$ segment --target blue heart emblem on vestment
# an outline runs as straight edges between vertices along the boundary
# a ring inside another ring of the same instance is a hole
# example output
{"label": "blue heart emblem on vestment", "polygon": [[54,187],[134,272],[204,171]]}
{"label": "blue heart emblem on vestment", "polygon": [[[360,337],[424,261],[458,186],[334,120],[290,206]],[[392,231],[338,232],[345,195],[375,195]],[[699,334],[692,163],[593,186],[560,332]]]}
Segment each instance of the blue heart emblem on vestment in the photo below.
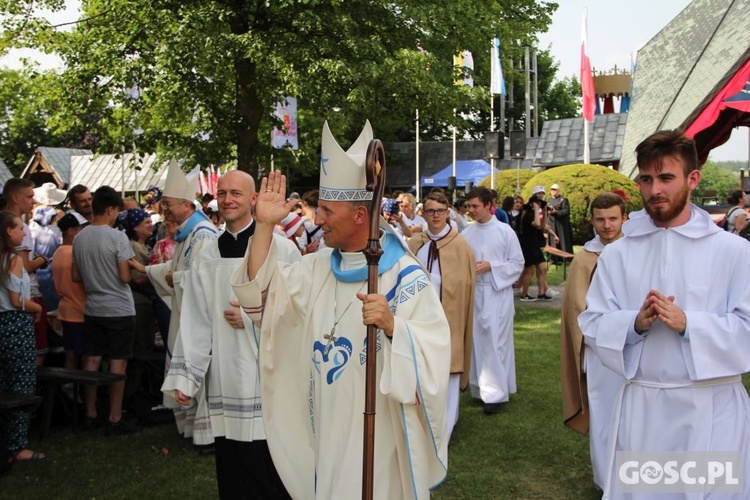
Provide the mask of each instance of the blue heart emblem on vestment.
{"label": "blue heart emblem on vestment", "polygon": [[330,385],[341,376],[346,365],[351,356],[353,350],[351,342],[346,337],[338,337],[329,345],[320,341],[316,341],[313,346],[313,356],[312,360],[318,373],[324,373],[326,382]]}

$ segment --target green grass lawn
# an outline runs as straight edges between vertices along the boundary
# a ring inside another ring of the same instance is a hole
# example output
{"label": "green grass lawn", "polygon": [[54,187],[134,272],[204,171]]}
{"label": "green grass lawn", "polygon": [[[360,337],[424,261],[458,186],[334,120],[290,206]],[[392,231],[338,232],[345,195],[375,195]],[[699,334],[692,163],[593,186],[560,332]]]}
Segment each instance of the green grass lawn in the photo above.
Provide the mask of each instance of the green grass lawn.
{"label": "green grass lawn", "polygon": [[462,395],[459,421],[454,431],[449,449],[449,474],[447,480],[434,493],[436,499],[487,499],[508,498],[593,499],[599,497],[591,479],[587,439],[569,430],[562,425],[559,374],[559,310],[518,307],[516,315],[515,342],[518,391],[498,415],[484,415],[482,406],[472,401],[468,393]]}
{"label": "green grass lawn", "polygon": [[[515,332],[518,391],[499,414],[488,416],[483,413],[482,406],[472,401],[468,393],[462,395],[459,421],[454,431],[449,451],[449,473],[446,481],[435,490],[433,496],[438,499],[563,498],[578,499],[598,498],[591,479],[587,439],[568,430],[562,425],[559,380],[558,338],[559,310],[527,307],[517,309]],[[216,492],[213,456],[199,456],[188,441],[177,436],[173,425],[148,428],[135,436],[105,438],[101,431],[92,433],[70,427],[53,427],[51,437],[42,442],[32,438],[33,447],[46,453],[47,459],[34,463],[19,463],[0,480],[0,498],[47,498],[74,499],[151,497],[156,498],[215,498]]]}

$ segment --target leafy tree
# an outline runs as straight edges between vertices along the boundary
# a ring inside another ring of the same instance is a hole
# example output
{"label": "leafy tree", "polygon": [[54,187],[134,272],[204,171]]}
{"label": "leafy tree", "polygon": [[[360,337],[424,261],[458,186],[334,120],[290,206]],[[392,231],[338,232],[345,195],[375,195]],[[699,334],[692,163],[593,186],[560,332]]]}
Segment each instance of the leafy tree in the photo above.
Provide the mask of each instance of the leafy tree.
{"label": "leafy tree", "polygon": [[[59,107],[51,118],[57,132],[68,134],[88,134],[100,141],[102,150],[115,151],[134,140],[133,129],[144,129],[138,140],[139,148],[183,157],[205,164],[236,159],[241,169],[259,170],[273,152],[267,139],[275,122],[272,113],[276,102],[286,95],[298,96],[301,151],[275,151],[278,163],[291,163],[299,170],[318,168],[318,145],[323,120],[327,118],[337,136],[355,137],[366,117],[372,119],[381,140],[405,139],[412,133],[414,110],[420,108],[424,139],[446,138],[449,125],[456,124],[463,132],[472,130],[472,120],[460,117],[486,114],[489,107],[489,40],[497,35],[512,48],[535,43],[535,33],[546,30],[557,3],[531,0],[458,0],[451,2],[428,0],[385,1],[381,0],[278,0],[271,2],[250,2],[246,0],[83,0],[83,19],[69,32],[54,31],[44,20],[27,15],[29,5],[60,8],[62,0],[39,0],[34,5],[24,0],[4,1],[6,12],[5,29],[15,45],[37,46],[60,53],[66,65],[56,97]],[[452,55],[466,48],[476,54],[475,89],[455,86]],[[135,86],[143,90],[139,99],[129,99],[122,90]],[[466,112],[455,117],[453,109]]]}
{"label": "leafy tree", "polygon": [[740,189],[739,174],[723,167],[708,159],[701,169],[701,179],[699,184],[692,194],[692,198],[695,203],[700,204],[707,190],[715,190],[718,204],[724,204],[726,198],[732,190]]}
{"label": "leafy tree", "polygon": [[46,124],[51,111],[46,105],[44,92],[50,76],[29,71],[0,69],[0,156],[15,175],[19,175],[38,144],[55,145],[56,140]]}
{"label": "leafy tree", "polygon": [[736,172],[739,172],[740,169],[750,170],[749,165],[747,160],[730,160],[726,161],[719,161],[713,162],[721,168]]}
{"label": "leafy tree", "polygon": [[[538,115],[540,132],[545,121],[565,118],[572,118],[580,115],[580,104],[577,97],[581,95],[581,87],[576,77],[566,77],[561,80],[555,80],[559,65],[548,50],[537,51],[537,63],[538,75],[537,79],[539,111]],[[505,114],[509,125],[513,119],[513,129],[523,129],[525,125],[525,73],[521,65],[517,63],[508,73],[505,86],[513,86],[514,97],[513,106],[509,104]],[[523,54],[521,53],[514,60],[523,62]],[[503,66],[504,71],[507,66]]]}

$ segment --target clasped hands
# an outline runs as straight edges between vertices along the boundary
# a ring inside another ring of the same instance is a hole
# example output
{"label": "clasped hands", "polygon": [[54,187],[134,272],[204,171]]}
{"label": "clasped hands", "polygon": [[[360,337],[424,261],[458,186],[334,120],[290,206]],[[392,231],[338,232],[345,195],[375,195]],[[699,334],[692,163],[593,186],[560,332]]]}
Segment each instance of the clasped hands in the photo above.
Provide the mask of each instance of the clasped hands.
{"label": "clasped hands", "polygon": [[640,334],[649,330],[656,321],[660,321],[671,330],[681,335],[685,333],[687,320],[684,311],[674,304],[675,296],[666,296],[656,290],[651,290],[648,294],[639,311],[636,317],[634,328],[636,332]]}

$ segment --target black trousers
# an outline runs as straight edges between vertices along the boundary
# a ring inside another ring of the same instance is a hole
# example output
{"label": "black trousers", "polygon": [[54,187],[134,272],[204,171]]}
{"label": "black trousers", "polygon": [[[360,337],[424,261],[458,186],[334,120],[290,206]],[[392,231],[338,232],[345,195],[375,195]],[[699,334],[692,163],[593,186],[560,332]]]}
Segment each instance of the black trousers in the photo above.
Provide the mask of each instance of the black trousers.
{"label": "black trousers", "polygon": [[284,486],[274,466],[266,440],[244,442],[227,439],[223,437],[215,437],[215,453],[218,489],[221,500],[246,499],[291,499]]}

